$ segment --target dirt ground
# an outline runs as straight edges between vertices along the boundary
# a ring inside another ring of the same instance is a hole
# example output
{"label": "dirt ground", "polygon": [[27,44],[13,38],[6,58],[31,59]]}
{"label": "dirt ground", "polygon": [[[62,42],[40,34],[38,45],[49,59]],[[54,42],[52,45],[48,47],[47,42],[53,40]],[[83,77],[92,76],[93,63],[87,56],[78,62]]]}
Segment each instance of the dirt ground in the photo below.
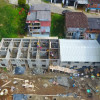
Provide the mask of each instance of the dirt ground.
{"label": "dirt ground", "polygon": [[[30,72],[25,73],[27,74],[21,75],[13,75],[12,73],[8,72],[1,71],[0,76],[0,87],[6,83],[10,81],[11,81],[10,83],[2,88],[0,89],[8,89],[8,95],[4,96],[0,96],[0,100],[12,100],[12,95],[15,94],[30,94],[45,95],[55,95],[60,94],[75,93],[83,99],[86,100],[100,100],[100,93],[96,94],[98,93],[93,93],[93,97],[91,98],[87,98],[86,88],[85,88],[86,86],[82,88],[79,87],[81,83],[90,83],[94,85],[96,85],[95,82],[95,80],[92,81],[92,80],[88,78],[83,80],[85,81],[84,82],[80,80],[82,79],[80,78],[75,78],[73,77],[74,80],[78,82],[76,86],[75,87],[71,87],[69,88],[61,86],[58,84],[59,85],[54,85],[54,84],[49,82],[49,79],[59,76],[64,76],[68,77],[70,76],[66,74],[56,73],[48,73],[41,75],[33,75],[29,74]],[[34,88],[29,87],[25,88],[26,87],[21,85],[25,84],[25,80],[28,80],[29,81],[28,84],[33,84],[34,86]],[[13,91],[11,91],[11,87],[13,86],[14,87]],[[12,83],[14,82],[17,81],[17,83],[16,84]],[[19,79],[14,79],[14,78],[18,78]],[[23,80],[20,80],[21,79]],[[44,86],[45,85],[47,86]]]}

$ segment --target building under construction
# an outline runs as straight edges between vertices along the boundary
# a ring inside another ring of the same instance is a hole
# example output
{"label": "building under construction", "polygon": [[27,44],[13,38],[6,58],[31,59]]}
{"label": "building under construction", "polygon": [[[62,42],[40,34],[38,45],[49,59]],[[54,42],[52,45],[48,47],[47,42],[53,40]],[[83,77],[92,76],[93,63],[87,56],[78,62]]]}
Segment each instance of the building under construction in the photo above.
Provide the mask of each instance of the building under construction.
{"label": "building under construction", "polygon": [[35,70],[35,72],[39,73],[43,71],[44,69],[46,70],[49,68],[53,70],[57,70],[66,72],[71,71],[71,72],[73,71],[68,69],[78,69],[83,67],[85,66],[89,67],[90,66],[96,67],[95,66],[99,67],[100,65],[100,44],[95,40],[76,40],[58,39],[36,39],[30,38],[32,39],[24,38],[3,38],[0,45],[0,67],[7,67],[11,69],[12,70],[14,70],[15,67],[22,67],[29,68]]}

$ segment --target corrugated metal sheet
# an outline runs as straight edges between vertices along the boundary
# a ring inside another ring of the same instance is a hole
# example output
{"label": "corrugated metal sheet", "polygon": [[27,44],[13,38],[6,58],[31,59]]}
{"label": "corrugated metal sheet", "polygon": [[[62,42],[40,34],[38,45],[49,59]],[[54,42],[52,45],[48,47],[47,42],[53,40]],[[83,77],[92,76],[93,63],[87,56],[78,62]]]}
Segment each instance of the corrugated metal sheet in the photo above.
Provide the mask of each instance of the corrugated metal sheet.
{"label": "corrugated metal sheet", "polygon": [[100,62],[100,44],[95,40],[72,40],[60,39],[60,54],[61,62]]}
{"label": "corrugated metal sheet", "polygon": [[30,12],[27,16],[27,21],[32,21],[36,20],[36,12]]}
{"label": "corrugated metal sheet", "polygon": [[51,19],[51,12],[49,11],[37,11],[37,19],[44,21],[50,21]]}
{"label": "corrugated metal sheet", "polygon": [[77,0],[78,4],[88,4],[88,0]]}
{"label": "corrugated metal sheet", "polygon": [[89,29],[100,29],[100,18],[88,18],[88,21]]}
{"label": "corrugated metal sheet", "polygon": [[35,4],[31,6],[30,10],[50,10],[50,5],[46,4]]}

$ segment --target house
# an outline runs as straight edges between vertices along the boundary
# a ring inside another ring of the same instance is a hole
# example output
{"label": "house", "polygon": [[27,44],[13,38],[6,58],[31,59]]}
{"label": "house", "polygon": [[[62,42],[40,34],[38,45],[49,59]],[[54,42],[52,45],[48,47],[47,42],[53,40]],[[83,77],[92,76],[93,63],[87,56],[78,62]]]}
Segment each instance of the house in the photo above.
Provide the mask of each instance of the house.
{"label": "house", "polygon": [[98,12],[99,14],[100,10],[100,0],[88,0],[89,3],[88,4],[86,8],[86,11],[90,10],[92,12]]}
{"label": "house", "polygon": [[75,0],[74,5],[75,8],[77,9],[78,6],[84,7],[88,4],[88,0]]}
{"label": "house", "polygon": [[61,3],[65,6],[73,6],[75,1],[76,0],[51,0],[51,3]]}
{"label": "house", "polygon": [[87,17],[84,13],[80,12],[67,12],[65,15],[65,35],[67,39],[84,39],[84,34],[86,30],[88,27],[88,21]]}
{"label": "house", "polygon": [[62,3],[66,6],[74,6],[74,4],[75,0],[62,0]]}
{"label": "house", "polygon": [[100,44],[95,40],[81,40],[61,39],[47,38],[49,39],[37,38],[3,38],[0,45],[0,67],[6,67],[10,70],[13,71],[17,68],[15,67],[23,67],[26,69],[28,69],[29,68],[33,73],[38,74],[42,74],[44,70],[48,70],[49,69],[62,71],[67,72],[70,68],[70,71],[72,71],[71,68],[73,67],[76,69],[82,68],[84,66],[90,67],[91,66],[95,67],[96,66],[100,66]]}
{"label": "house", "polygon": [[28,27],[29,35],[35,37],[49,37],[50,36],[50,32],[51,20],[51,15],[50,6],[45,4],[34,4],[34,5],[30,7],[30,11],[28,13],[26,22],[28,25]]}
{"label": "house", "polygon": [[100,18],[88,18],[88,23],[89,27],[86,31],[86,39],[97,39],[100,33]]}

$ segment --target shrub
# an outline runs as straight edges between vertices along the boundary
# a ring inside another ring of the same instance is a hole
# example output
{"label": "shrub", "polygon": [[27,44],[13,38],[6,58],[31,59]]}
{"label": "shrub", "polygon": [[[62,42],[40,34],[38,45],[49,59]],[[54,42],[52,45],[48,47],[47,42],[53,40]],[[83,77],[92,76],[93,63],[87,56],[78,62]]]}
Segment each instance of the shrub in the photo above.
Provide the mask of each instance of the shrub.
{"label": "shrub", "polygon": [[23,6],[21,7],[25,6],[26,2],[26,0],[18,0],[18,2],[19,6]]}

